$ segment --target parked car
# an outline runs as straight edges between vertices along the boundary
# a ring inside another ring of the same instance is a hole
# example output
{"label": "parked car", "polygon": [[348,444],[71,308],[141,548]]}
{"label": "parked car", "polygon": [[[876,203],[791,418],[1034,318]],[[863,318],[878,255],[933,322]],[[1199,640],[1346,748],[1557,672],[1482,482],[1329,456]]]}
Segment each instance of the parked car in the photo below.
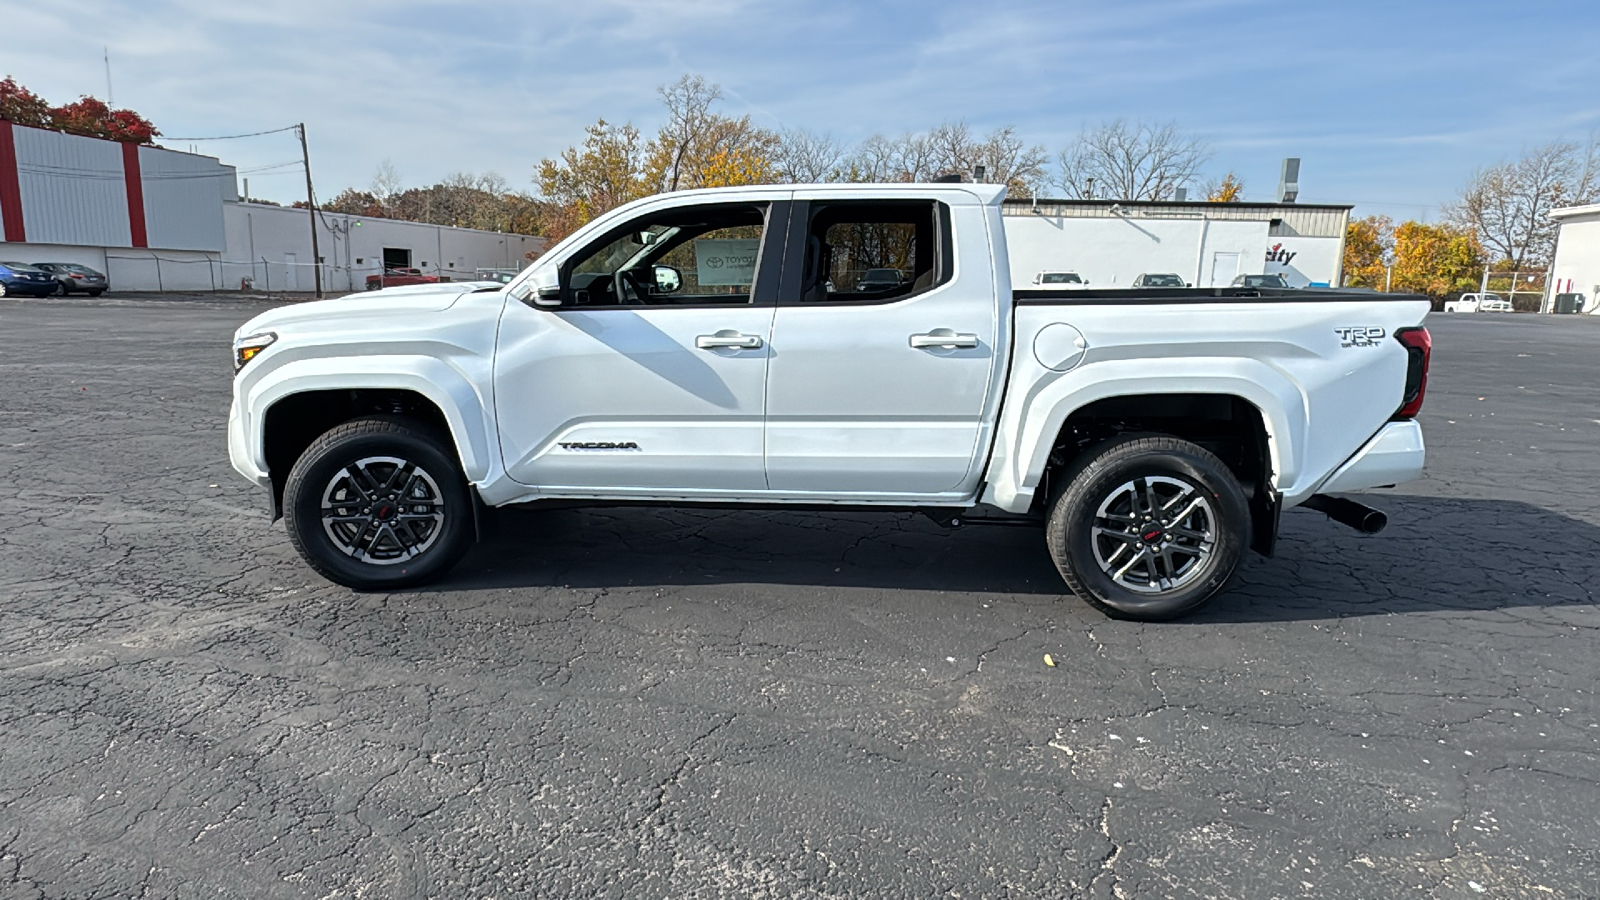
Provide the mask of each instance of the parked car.
{"label": "parked car", "polygon": [[53,274],[21,262],[3,261],[0,265],[0,296],[14,295],[23,296],[48,296],[60,292],[61,287]]}
{"label": "parked car", "polygon": [[435,284],[441,282],[438,275],[424,275],[419,268],[390,268],[379,274],[367,275],[365,281],[365,290],[372,291],[398,286],[424,284]]}
{"label": "parked car", "polygon": [[1444,312],[1460,312],[1464,313],[1485,312],[1513,312],[1512,302],[1492,293],[1464,293],[1456,300],[1446,301],[1444,305]]}
{"label": "parked car", "polygon": [[1240,288],[1271,289],[1289,289],[1290,286],[1281,274],[1243,274],[1235,276],[1229,287]]}
{"label": "parked car", "polygon": [[1083,279],[1074,271],[1058,270],[1046,270],[1038,273],[1033,280],[1034,286],[1067,290],[1084,289],[1088,288],[1088,282]]}
{"label": "parked car", "polygon": [[889,268],[875,268],[866,270],[856,287],[856,292],[867,292],[891,289],[901,286],[904,280],[903,274],[899,269]]}
{"label": "parked car", "polygon": [[[258,315],[236,331],[228,449],[233,468],[265,491],[272,519],[283,517],[296,552],[324,578],[362,590],[388,590],[436,579],[457,563],[472,544],[483,507],[633,503],[922,511],[947,527],[990,521],[1036,526],[1070,592],[1112,616],[1152,620],[1184,615],[1224,589],[1248,549],[1271,555],[1282,510],[1302,505],[1369,534],[1383,529],[1383,514],[1340,494],[1409,481],[1422,475],[1425,450],[1419,422],[1430,352],[1426,297],[1325,292],[1272,299],[1207,292],[1131,291],[1092,300],[1014,288],[1009,277],[1000,185],[927,184],[745,187],[653,195],[602,214],[544,254],[506,289],[463,293],[456,285],[287,306]],[[803,258],[821,244],[819,233],[910,222],[916,247],[950,236],[961,254],[918,254],[904,296],[869,305],[807,303],[828,273],[819,265],[763,265],[743,292],[672,280],[672,261],[697,259],[695,243],[738,228],[755,234],[761,261]]]}
{"label": "parked car", "polygon": [[1135,288],[1189,288],[1191,283],[1185,282],[1179,275],[1167,273],[1145,273],[1138,275],[1130,287]]}
{"label": "parked car", "polygon": [[60,293],[64,295],[74,293],[86,293],[96,298],[109,289],[109,283],[106,275],[86,266],[74,263],[59,263],[45,262],[32,264],[34,267],[50,273],[60,285]]}

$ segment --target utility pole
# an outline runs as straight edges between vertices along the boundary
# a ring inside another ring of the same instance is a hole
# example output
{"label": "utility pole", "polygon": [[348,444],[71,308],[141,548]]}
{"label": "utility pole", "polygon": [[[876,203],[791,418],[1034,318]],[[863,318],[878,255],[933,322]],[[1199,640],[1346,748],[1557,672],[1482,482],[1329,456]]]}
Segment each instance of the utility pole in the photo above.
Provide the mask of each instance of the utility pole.
{"label": "utility pole", "polygon": [[303,155],[303,164],[306,178],[308,213],[311,230],[312,260],[314,277],[315,293],[317,299],[323,299],[324,294],[323,290],[317,226],[317,214],[312,186],[312,178],[309,162],[306,134],[304,123],[300,123],[297,127]]}

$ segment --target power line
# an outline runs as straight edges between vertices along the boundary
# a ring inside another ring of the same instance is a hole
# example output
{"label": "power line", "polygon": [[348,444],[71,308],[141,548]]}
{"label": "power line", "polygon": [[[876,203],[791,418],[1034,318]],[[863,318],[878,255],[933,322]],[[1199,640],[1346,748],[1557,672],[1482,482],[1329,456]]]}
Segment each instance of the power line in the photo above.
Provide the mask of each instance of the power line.
{"label": "power line", "polygon": [[228,140],[267,135],[297,130],[300,125],[293,125],[282,128],[252,133],[233,135],[202,137],[171,137],[164,135],[160,136],[163,140],[175,142],[192,141]]}

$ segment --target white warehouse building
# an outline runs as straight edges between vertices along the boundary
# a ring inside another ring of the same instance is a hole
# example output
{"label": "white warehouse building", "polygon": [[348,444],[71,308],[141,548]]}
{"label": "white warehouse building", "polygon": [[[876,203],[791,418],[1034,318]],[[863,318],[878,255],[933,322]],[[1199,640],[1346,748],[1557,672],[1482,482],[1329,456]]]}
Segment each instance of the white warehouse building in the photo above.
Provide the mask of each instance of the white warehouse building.
{"label": "white warehouse building", "polygon": [[1222,203],[1174,201],[1032,200],[1008,198],[1003,211],[1013,285],[1028,285],[1043,271],[1072,271],[1096,288],[1126,288],[1141,274],[1176,274],[1195,287],[1227,286],[1239,274],[1282,274],[1291,287],[1337,286],[1341,283],[1344,240],[1352,206],[1287,203]]}
{"label": "white warehouse building", "polygon": [[[319,263],[325,291],[362,290],[367,276],[390,268],[414,268],[446,280],[472,280],[481,269],[519,269],[547,246],[543,237],[327,213],[239,200],[235,169],[211,157],[72,135],[0,121],[0,261],[79,263],[108,274],[113,291],[211,291],[249,286],[268,291],[312,291]],[[312,251],[312,223],[317,229],[318,253]]]}
{"label": "white warehouse building", "polygon": [[1600,314],[1600,204],[1555,209],[1550,216],[1558,222],[1557,243],[1549,280],[1545,311],[1553,311],[1562,295],[1576,295],[1581,304],[1580,311],[1587,314]]}

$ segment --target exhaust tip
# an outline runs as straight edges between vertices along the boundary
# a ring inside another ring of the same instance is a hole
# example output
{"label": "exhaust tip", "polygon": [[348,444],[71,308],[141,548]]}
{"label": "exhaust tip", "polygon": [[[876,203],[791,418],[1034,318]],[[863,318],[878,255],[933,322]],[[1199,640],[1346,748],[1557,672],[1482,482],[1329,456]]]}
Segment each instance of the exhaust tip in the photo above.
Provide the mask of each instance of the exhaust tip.
{"label": "exhaust tip", "polygon": [[1376,534],[1385,529],[1388,523],[1387,514],[1352,500],[1328,495],[1317,494],[1309,498],[1302,504],[1307,508],[1323,512],[1331,519],[1368,535]]}

